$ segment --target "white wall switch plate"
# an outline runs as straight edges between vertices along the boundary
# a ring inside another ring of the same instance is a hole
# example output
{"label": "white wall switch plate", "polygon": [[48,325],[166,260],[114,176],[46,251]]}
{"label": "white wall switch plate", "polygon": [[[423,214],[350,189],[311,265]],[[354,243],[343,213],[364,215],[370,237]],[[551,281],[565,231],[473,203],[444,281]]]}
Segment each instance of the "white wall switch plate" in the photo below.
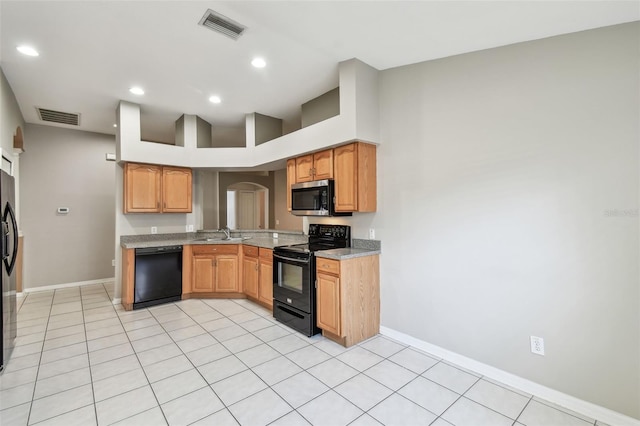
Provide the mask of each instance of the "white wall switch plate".
{"label": "white wall switch plate", "polygon": [[278,238],[278,233],[275,233],[275,231],[272,235],[273,238],[276,239]]}
{"label": "white wall switch plate", "polygon": [[151,226],[151,234],[157,234],[157,227],[153,226],[152,228]]}
{"label": "white wall switch plate", "polygon": [[115,259],[113,259],[112,262],[112,267],[115,267],[116,266]]}

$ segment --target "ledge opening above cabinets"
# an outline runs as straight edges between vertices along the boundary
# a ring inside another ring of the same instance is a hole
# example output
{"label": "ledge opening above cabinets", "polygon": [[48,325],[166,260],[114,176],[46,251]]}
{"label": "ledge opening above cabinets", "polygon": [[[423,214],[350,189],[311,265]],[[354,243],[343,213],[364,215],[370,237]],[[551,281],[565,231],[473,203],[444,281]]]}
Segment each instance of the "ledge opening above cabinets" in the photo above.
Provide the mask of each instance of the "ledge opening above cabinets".
{"label": "ledge opening above cabinets", "polygon": [[124,163],[124,213],[192,213],[192,169],[186,168],[136,163]]}

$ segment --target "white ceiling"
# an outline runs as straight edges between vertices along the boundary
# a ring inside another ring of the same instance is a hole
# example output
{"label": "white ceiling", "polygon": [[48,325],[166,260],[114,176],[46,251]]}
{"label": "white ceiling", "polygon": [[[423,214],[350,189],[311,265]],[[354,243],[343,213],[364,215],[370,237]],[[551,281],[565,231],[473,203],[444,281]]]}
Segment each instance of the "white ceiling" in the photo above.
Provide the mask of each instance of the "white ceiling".
{"label": "white ceiling", "polygon": [[[82,130],[114,134],[115,108],[121,99],[141,104],[147,139],[166,139],[172,132],[174,122],[182,113],[195,114],[218,127],[241,126],[246,113],[257,112],[296,122],[301,104],[337,86],[338,81],[337,62],[356,57],[380,70],[472,51],[626,22],[640,20],[640,3],[636,1],[229,1],[2,1],[0,5],[0,62],[27,122],[44,124],[37,116],[35,106],[61,111],[80,113]],[[197,24],[209,7],[249,28],[237,42]],[[40,50],[39,58],[26,57],[15,50],[19,44],[29,44]],[[261,70],[250,67],[251,58],[260,55],[268,61],[267,67]],[[135,85],[143,87],[147,93],[143,96],[131,95],[127,89]],[[210,104],[208,97],[217,93],[224,101],[218,105]]]}

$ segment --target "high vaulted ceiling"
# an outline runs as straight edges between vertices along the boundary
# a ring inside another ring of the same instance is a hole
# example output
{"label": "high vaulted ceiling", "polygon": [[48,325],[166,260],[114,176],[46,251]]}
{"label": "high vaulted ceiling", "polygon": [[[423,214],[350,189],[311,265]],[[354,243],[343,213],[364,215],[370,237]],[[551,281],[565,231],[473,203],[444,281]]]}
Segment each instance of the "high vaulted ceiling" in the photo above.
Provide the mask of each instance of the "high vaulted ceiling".
{"label": "high vaulted ceiling", "polygon": [[[2,1],[0,5],[1,66],[15,94],[25,120],[30,123],[47,124],[39,120],[36,107],[81,114],[80,130],[114,134],[115,110],[120,99],[141,104],[148,138],[164,139],[172,132],[174,121],[184,113],[197,115],[219,127],[240,127],[246,113],[256,112],[282,118],[291,123],[297,122],[301,104],[337,86],[338,80],[337,63],[355,57],[380,70],[448,56],[572,32],[640,20],[639,1],[222,1]],[[237,41],[198,25],[208,8],[249,27]],[[37,57],[28,57],[17,52],[16,47],[23,44],[33,45],[41,54]],[[249,65],[254,56],[264,57],[268,64],[262,70]],[[128,89],[133,86],[142,86],[146,92],[143,96],[132,95]],[[220,104],[213,104],[207,99],[214,94],[223,98]]]}

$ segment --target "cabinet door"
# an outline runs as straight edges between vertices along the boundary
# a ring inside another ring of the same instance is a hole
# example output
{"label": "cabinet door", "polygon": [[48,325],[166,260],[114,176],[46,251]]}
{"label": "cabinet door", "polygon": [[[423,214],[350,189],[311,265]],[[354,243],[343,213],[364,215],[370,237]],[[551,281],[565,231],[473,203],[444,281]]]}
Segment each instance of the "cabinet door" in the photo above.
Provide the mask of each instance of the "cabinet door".
{"label": "cabinet door", "polygon": [[325,274],[317,273],[317,323],[318,327],[337,336],[341,336],[341,323],[340,300],[340,283],[338,277]]}
{"label": "cabinet door", "polygon": [[161,181],[162,167],[146,164],[126,163],[124,167],[124,213],[157,213],[161,212],[161,207],[160,203],[161,195]]}
{"label": "cabinet door", "polygon": [[355,143],[343,146],[334,149],[334,165],[335,195],[336,199],[335,210],[342,212],[351,212],[358,211],[358,200],[357,196],[358,178],[356,171],[357,169],[357,145]]}
{"label": "cabinet door", "polygon": [[313,179],[313,154],[303,156],[295,158],[296,166],[296,182],[298,183],[312,181]]}
{"label": "cabinet door", "polygon": [[214,266],[215,258],[212,256],[194,256],[192,266],[192,292],[196,293],[201,292],[213,292],[214,288],[213,284],[214,280]]}
{"label": "cabinet door", "polygon": [[259,274],[258,265],[259,263],[257,258],[249,258],[245,257],[243,260],[243,289],[245,294],[252,297],[257,299],[259,297],[258,292]]}
{"label": "cabinet door", "polygon": [[289,159],[287,162],[287,207],[288,211],[291,211],[291,185],[296,183],[296,163],[295,159]]}
{"label": "cabinet door", "polygon": [[239,279],[238,281],[239,267],[238,255],[215,255],[215,261],[214,272],[215,276],[214,285],[216,292],[240,292]]}
{"label": "cabinet door", "polygon": [[259,300],[267,304],[272,307],[273,305],[273,262],[266,262],[261,260],[260,263],[259,296]]}
{"label": "cabinet door", "polygon": [[314,173],[313,180],[332,179],[334,175],[333,170],[333,150],[326,150],[314,154]]}
{"label": "cabinet door", "polygon": [[186,168],[166,167],[162,167],[162,184],[163,200],[162,211],[170,213],[188,213],[192,212],[192,173],[191,169]]}

